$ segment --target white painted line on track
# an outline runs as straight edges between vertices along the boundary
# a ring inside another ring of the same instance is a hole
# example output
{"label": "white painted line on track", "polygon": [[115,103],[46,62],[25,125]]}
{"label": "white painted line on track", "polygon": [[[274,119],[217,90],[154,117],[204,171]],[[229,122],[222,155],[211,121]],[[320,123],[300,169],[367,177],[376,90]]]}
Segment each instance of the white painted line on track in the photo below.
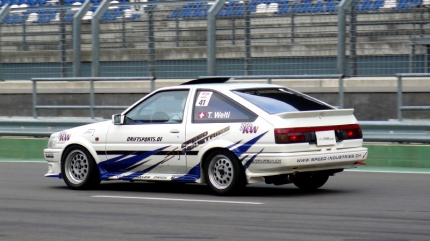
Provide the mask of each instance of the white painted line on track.
{"label": "white painted line on track", "polygon": [[32,161],[30,160],[24,161],[8,160],[0,160],[0,163],[4,162],[9,163],[47,163],[46,161],[42,161],[36,160]]}
{"label": "white painted line on track", "polygon": [[343,171],[352,172],[367,172],[384,173],[392,173],[409,174],[430,174],[430,172],[416,171],[403,171],[385,170],[345,170]]}
{"label": "white painted line on track", "polygon": [[192,202],[216,203],[236,204],[256,205],[260,205],[265,203],[255,202],[250,202],[232,201],[210,200],[190,199],[184,199],[166,198],[146,197],[142,197],[122,196],[110,196],[99,195],[95,195],[90,197],[99,198],[127,199],[131,199],[150,200],[173,201]]}

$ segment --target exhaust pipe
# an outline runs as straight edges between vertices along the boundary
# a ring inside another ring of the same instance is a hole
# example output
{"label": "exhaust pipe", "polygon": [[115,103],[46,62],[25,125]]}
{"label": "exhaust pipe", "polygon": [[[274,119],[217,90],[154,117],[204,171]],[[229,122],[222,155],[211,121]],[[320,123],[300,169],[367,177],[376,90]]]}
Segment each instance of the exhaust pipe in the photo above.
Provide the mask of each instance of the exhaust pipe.
{"label": "exhaust pipe", "polygon": [[297,172],[293,172],[295,173],[287,174],[283,174],[281,175],[264,177],[266,185],[267,184],[281,185],[286,184],[293,183],[296,177]]}

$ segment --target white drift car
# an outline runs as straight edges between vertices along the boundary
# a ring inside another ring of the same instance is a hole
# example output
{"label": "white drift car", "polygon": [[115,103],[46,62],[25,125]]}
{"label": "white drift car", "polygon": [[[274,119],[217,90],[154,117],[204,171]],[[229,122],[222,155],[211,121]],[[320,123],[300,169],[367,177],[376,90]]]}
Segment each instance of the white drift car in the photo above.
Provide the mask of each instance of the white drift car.
{"label": "white drift car", "polygon": [[232,194],[249,183],[264,182],[277,185],[291,183],[302,189],[312,190],[320,187],[334,174],[362,164],[367,155],[367,149],[362,147],[362,133],[352,109],[338,109],[306,95],[282,86],[266,84],[224,83],[227,78],[193,80],[182,85],[159,89],[147,95],[120,114],[114,115],[111,120],[77,127],[52,134],[44,154],[49,166],[48,173],[44,176],[62,178],[71,189],[83,189],[92,188],[99,184],[101,180],[156,181],[195,183],[207,183],[217,194]]}

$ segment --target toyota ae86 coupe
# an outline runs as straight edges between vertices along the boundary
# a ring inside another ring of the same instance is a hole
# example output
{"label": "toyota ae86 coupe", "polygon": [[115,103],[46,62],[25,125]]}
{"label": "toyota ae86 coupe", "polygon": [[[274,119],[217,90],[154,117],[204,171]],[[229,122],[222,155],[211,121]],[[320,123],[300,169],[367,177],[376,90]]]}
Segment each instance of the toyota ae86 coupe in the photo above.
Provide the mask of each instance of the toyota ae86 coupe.
{"label": "toyota ae86 coupe", "polygon": [[278,185],[292,183],[300,189],[311,190],[319,188],[325,184],[329,177],[348,168],[354,168],[363,164],[367,156],[367,149],[363,147],[362,132],[353,113],[353,109],[338,109],[314,98],[283,86],[268,84],[242,83],[225,83],[229,78],[194,79],[181,85],[159,89],[145,96],[120,114],[113,115],[111,120],[76,127],[52,134],[44,153],[49,169],[45,176],[62,178],[70,189],[84,189],[95,188],[102,181],[115,180],[161,182],[205,183],[216,193],[222,195],[234,194],[247,184],[261,182]]}

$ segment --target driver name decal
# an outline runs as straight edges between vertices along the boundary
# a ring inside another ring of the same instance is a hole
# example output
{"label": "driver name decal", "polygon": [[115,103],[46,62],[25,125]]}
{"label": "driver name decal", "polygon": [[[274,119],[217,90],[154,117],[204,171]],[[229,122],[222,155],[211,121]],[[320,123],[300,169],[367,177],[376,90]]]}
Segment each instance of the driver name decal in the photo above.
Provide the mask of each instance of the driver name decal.
{"label": "driver name decal", "polygon": [[127,137],[127,142],[161,142],[163,138],[164,137]]}

